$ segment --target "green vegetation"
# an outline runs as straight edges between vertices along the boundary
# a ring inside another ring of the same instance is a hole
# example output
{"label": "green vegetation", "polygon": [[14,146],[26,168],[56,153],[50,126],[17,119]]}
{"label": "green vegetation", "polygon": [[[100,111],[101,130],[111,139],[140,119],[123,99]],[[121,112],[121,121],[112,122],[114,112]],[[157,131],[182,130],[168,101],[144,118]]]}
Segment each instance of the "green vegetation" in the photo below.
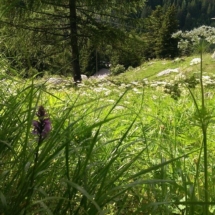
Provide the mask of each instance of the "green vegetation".
{"label": "green vegetation", "polygon": [[[0,191],[0,215],[23,214],[105,214],[109,215],[122,214],[187,214],[214,214],[214,166],[213,162],[215,154],[213,149],[214,129],[213,123],[214,107],[214,89],[205,85],[203,93],[200,83],[194,88],[188,88],[184,81],[179,83],[181,93],[177,100],[171,98],[170,94],[165,94],[162,86],[153,87],[141,80],[151,75],[150,82],[158,82],[160,78],[154,75],[171,65],[179,67],[184,74],[192,76],[195,72],[199,72],[201,64],[189,66],[191,56],[178,63],[165,60],[160,60],[143,65],[139,71],[128,71],[118,77],[96,80],[86,80],[80,87],[72,88],[68,83],[57,86],[41,79],[29,80],[13,79],[2,72],[1,79],[1,111],[0,122],[1,129],[0,138],[1,142]],[[208,55],[203,55],[203,72],[213,78],[213,72],[210,67],[215,63]],[[51,132],[44,122],[48,117],[51,122]],[[170,83],[176,75],[171,74],[164,79]],[[38,112],[38,107],[42,105],[47,112]],[[44,126],[41,131],[36,126]],[[132,73],[134,78],[130,81]]]}
{"label": "green vegetation", "polygon": [[[177,46],[179,38],[171,35],[179,30],[190,30],[201,25],[212,25],[212,15],[214,12],[214,4],[209,0],[202,2],[198,0],[192,0],[177,1],[173,0],[161,1],[132,0],[122,4],[120,0],[104,0],[98,3],[98,0],[68,0],[64,1],[60,0],[49,1],[29,0],[16,0],[12,1],[2,0],[0,7],[0,49],[2,54],[6,56],[11,68],[19,72],[23,77],[32,77],[35,75],[43,76],[47,74],[69,76],[73,76],[74,82],[81,82],[81,73],[89,76],[95,74],[99,69],[111,64],[114,69],[118,65],[122,65],[126,68],[139,66],[150,58],[174,58],[186,54],[192,54],[192,50],[189,49],[184,52],[180,52]],[[114,75],[120,73],[122,69],[118,71],[113,71]],[[185,26],[193,27],[191,29]],[[207,34],[210,31],[206,29]],[[148,14],[145,10],[149,10]]]}
{"label": "green vegetation", "polygon": [[142,11],[142,16],[145,17],[149,16],[151,13],[156,7],[156,6],[160,5],[165,9],[166,9],[171,5],[173,4],[176,8],[177,12],[176,13],[177,18],[179,22],[179,28],[182,30],[191,30],[202,25],[210,25],[214,26],[214,21],[210,18],[214,17],[215,11],[215,5],[213,1],[209,0],[203,0],[205,1],[197,0],[151,0],[146,2],[146,5]]}
{"label": "green vegetation", "polygon": [[178,21],[176,18],[176,10],[175,6],[169,6],[167,10],[166,10],[160,6],[157,6],[155,10],[154,10],[149,18],[145,19],[145,23],[144,28],[146,29],[146,33],[143,33],[143,37],[146,44],[144,56],[148,57],[149,58],[173,58],[177,56],[178,56],[178,50],[177,45],[178,41],[176,38],[172,38],[172,34],[178,30]]}
{"label": "green vegetation", "polygon": [[[168,5],[158,6],[152,2],[153,12],[144,19],[140,18],[140,12],[145,4],[146,0],[133,0],[123,3],[119,0],[103,0],[99,2],[95,0],[55,0],[51,1],[41,0],[16,0],[12,1],[2,0],[0,8],[0,125],[0,215],[103,215],[185,215],[215,215],[215,167],[213,162],[215,155],[213,141],[215,137],[214,128],[214,95],[215,77],[214,70],[215,52],[212,58],[210,53],[214,48],[214,28],[205,25],[187,32],[178,31],[177,9],[170,0]],[[105,65],[110,66],[110,76],[104,78],[84,77],[82,82],[81,74],[91,75]],[[186,4],[189,12],[197,7],[198,0],[188,2],[184,0],[178,9],[183,9]],[[200,7],[209,10],[208,0]],[[173,2],[178,5],[178,1]]]}
{"label": "green vegetation", "polygon": [[[51,1],[39,0],[19,0],[9,1],[2,0],[0,7],[0,39],[1,37],[0,49],[8,58],[12,67],[18,70],[24,70],[23,72],[25,77],[31,77],[39,71],[41,76],[47,71],[51,73],[64,75],[71,74],[73,75],[74,82],[81,82],[81,74],[85,74],[90,75],[96,72],[99,66],[101,56],[106,61],[110,61],[110,58],[115,54],[114,61],[120,61],[118,52],[124,50],[127,54],[122,55],[124,63],[135,49],[131,46],[136,42],[133,35],[137,36],[136,31],[136,27],[139,19],[130,17],[132,13],[136,14],[139,9],[144,5],[145,0],[134,0],[122,3],[118,0],[103,0],[99,2],[96,0],[55,0]],[[135,64],[140,64],[139,56],[135,55]],[[131,30],[126,29],[130,26],[132,26]],[[97,65],[95,69],[95,61],[97,61]],[[33,75],[31,68],[34,69]]]}

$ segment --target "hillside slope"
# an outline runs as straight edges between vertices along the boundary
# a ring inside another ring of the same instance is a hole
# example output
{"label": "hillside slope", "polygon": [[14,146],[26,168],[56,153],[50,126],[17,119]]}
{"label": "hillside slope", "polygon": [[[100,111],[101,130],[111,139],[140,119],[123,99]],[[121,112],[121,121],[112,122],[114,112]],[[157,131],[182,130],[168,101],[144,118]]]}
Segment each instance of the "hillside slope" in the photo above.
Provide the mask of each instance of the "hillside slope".
{"label": "hillside slope", "polygon": [[146,6],[143,10],[142,12],[142,16],[144,17],[148,16],[151,12],[153,10],[157,7],[156,6],[160,5],[165,8],[172,4],[176,5],[177,11],[177,17],[179,21],[179,28],[183,30],[190,30],[196,27],[198,27],[202,25],[206,25],[215,26],[215,22],[210,19],[215,16],[215,2],[210,0],[203,0],[205,1],[197,0],[182,0],[184,1],[178,0],[149,0],[151,1],[147,1]]}

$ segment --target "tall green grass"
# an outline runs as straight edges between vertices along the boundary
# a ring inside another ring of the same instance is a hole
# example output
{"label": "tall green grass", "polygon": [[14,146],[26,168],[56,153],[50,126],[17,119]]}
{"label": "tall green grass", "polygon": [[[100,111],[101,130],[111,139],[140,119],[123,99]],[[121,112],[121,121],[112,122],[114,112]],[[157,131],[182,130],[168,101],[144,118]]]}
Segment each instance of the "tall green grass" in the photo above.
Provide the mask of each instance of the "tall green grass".
{"label": "tall green grass", "polygon": [[[100,85],[99,90],[83,88],[67,91],[51,91],[46,89],[46,83],[38,84],[31,80],[23,84],[2,76],[1,82],[0,137],[0,215],[65,214],[88,215],[105,214],[111,215],[120,214],[161,214],[165,215],[186,214],[213,214],[214,190],[214,167],[213,162],[215,154],[213,148],[214,131],[212,123],[208,128],[208,123],[213,115],[213,100],[205,100],[202,83],[200,88],[185,90],[181,97],[176,101],[159,91],[137,85],[136,90],[110,86],[108,96]],[[52,130],[46,138],[39,140],[37,135],[32,134],[32,122],[37,119],[36,113],[40,105],[44,106],[51,120]]]}

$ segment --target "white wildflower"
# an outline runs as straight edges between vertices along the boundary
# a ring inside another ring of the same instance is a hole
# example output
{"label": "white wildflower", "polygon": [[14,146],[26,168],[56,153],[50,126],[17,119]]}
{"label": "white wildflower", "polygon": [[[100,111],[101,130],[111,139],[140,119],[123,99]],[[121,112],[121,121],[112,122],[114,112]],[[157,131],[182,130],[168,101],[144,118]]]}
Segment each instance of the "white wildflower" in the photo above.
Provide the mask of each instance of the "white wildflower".
{"label": "white wildflower", "polygon": [[142,94],[141,93],[137,88],[133,88],[133,91],[138,94]]}
{"label": "white wildflower", "polygon": [[210,76],[202,76],[202,79],[205,80],[210,80]]}
{"label": "white wildflower", "polygon": [[117,106],[116,105],[115,110],[123,110],[125,108],[122,106]]}
{"label": "white wildflower", "polygon": [[116,102],[113,100],[107,100],[108,102],[112,103]]}
{"label": "white wildflower", "polygon": [[104,93],[106,96],[107,96],[111,94],[111,91],[109,90]]}
{"label": "white wildflower", "polygon": [[153,100],[156,100],[158,97],[154,95],[152,97]]}
{"label": "white wildflower", "polygon": [[150,84],[150,87],[157,87],[158,86],[157,83],[154,83]]}
{"label": "white wildflower", "polygon": [[156,81],[157,85],[160,85],[158,86],[162,85],[166,85],[168,83],[164,81],[157,81],[157,83]]}
{"label": "white wildflower", "polygon": [[93,90],[96,92],[101,92],[103,90],[100,88],[94,88]]}
{"label": "white wildflower", "polygon": [[134,85],[136,86],[140,84],[139,83],[134,81],[130,83]]}
{"label": "white wildflower", "polygon": [[143,83],[147,85],[148,83],[149,85],[149,82],[147,78],[145,78],[144,80],[143,78]]}
{"label": "white wildflower", "polygon": [[120,88],[126,88],[126,84],[122,83],[120,86]]}
{"label": "white wildflower", "polygon": [[126,86],[127,88],[132,86],[130,85],[132,84],[127,84]]}

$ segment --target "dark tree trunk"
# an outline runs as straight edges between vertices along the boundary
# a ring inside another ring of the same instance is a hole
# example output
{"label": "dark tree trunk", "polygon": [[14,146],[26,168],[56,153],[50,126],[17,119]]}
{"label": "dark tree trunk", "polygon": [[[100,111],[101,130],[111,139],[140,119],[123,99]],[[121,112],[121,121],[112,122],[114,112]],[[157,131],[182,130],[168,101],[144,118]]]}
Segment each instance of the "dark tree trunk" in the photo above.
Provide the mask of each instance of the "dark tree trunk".
{"label": "dark tree trunk", "polygon": [[79,60],[79,50],[78,46],[77,29],[77,25],[76,20],[77,22],[76,5],[77,0],[69,0],[70,19],[70,41],[72,56],[72,62],[73,74],[73,78],[75,83],[81,82],[81,74]]}

